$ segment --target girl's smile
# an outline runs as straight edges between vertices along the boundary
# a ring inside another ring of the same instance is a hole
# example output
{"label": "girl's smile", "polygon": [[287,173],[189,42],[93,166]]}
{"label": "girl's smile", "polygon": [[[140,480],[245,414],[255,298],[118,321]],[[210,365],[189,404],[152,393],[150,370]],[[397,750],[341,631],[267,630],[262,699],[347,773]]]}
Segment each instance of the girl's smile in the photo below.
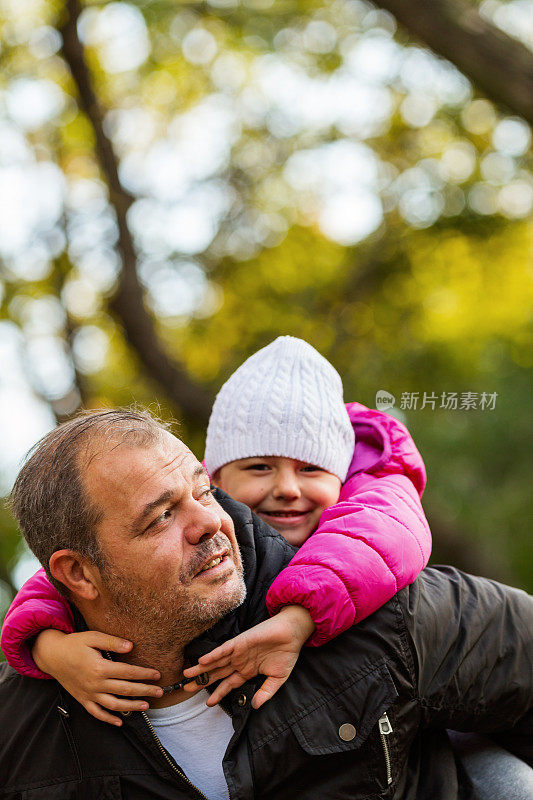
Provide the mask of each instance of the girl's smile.
{"label": "girl's smile", "polygon": [[293,545],[300,546],[318,526],[320,517],[325,508],[336,503],[340,494],[341,482],[339,478],[314,465],[281,456],[267,456],[240,459],[223,466],[213,477],[213,482],[235,499],[246,504],[266,522],[277,530]]}

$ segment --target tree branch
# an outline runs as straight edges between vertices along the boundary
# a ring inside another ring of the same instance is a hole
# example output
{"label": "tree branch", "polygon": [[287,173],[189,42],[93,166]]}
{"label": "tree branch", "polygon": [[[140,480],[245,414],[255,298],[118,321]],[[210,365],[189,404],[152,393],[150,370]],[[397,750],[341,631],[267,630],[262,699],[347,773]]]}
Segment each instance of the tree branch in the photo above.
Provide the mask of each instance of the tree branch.
{"label": "tree branch", "polygon": [[134,349],[149,374],[158,381],[170,398],[187,417],[203,425],[208,421],[213,399],[206,390],[191,379],[182,365],[168,357],[157,335],[153,320],[145,308],[142,289],[137,274],[137,258],[132,236],[127,225],[127,212],[136,199],[120,184],[117,161],[111,142],[104,132],[103,113],[92,86],[91,78],[84,56],[83,46],[78,37],[77,22],[82,9],[78,0],[67,0],[65,8],[67,16],[60,30],[63,39],[62,54],[69,67],[78,91],[80,107],[91,121],[96,141],[96,156],[109,188],[109,198],[116,214],[119,232],[118,247],[122,260],[122,268],[117,291],[109,306],[121,319],[127,339]]}
{"label": "tree branch", "polygon": [[407,30],[428,45],[431,49],[451,62],[488,97],[497,103],[504,105],[533,125],[533,53],[526,47],[485,20],[476,9],[461,0],[374,0],[378,6],[390,12]]}

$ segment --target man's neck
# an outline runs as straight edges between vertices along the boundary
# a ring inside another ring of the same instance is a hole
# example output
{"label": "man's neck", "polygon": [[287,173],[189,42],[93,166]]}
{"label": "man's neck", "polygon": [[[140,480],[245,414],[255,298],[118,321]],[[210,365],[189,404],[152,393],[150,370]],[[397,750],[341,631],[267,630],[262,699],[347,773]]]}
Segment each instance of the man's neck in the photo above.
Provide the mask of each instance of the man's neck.
{"label": "man's neck", "polygon": [[[134,648],[127,654],[114,655],[114,659],[137,666],[157,670],[161,676],[158,681],[146,681],[165,688],[184,681],[183,670],[186,667],[184,653],[186,642],[175,640],[176,626],[173,627],[172,633],[162,633],[158,630],[143,630],[130,619],[122,620],[117,613],[105,618],[99,613],[94,614],[92,607],[76,609],[89,630],[99,630],[132,642]],[[182,689],[168,692],[160,698],[149,698],[150,708],[162,708],[171,706],[191,698],[193,694]]]}
{"label": "man's neck", "polygon": [[164,653],[162,653],[160,648],[144,644],[136,644],[135,639],[131,637],[134,643],[133,649],[128,654],[121,656],[121,660],[127,663],[152,669],[159,671],[161,677],[157,684],[161,686],[168,686],[183,680],[184,658],[183,647],[178,648],[169,653],[168,645]]}
{"label": "man's neck", "polygon": [[[161,678],[155,684],[165,688],[184,681],[183,670],[186,666],[182,647],[171,656],[166,652],[162,654],[159,648],[148,648],[134,645],[133,650],[125,656],[121,656],[121,661],[139,666],[144,666],[149,668],[156,669],[160,672]],[[181,689],[169,691],[159,698],[149,698],[150,708],[163,708],[173,706],[191,698],[194,694]]]}

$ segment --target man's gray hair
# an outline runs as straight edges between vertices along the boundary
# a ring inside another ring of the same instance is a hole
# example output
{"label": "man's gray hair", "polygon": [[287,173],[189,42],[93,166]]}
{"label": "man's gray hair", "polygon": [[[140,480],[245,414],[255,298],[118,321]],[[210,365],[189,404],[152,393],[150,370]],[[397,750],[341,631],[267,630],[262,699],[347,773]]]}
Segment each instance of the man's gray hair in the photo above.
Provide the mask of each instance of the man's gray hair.
{"label": "man's gray hair", "polygon": [[96,445],[110,440],[136,447],[150,447],[159,441],[163,432],[171,427],[146,409],[127,409],[85,411],[59,426],[43,437],[29,452],[25,463],[18,475],[10,496],[10,505],[28,545],[45,569],[49,579],[58,590],[65,594],[65,587],[53,578],[49,569],[49,561],[52,554],[61,549],[75,550],[101,568],[106,564],[97,538],[96,529],[102,514],[96,503],[88,497],[81,473],[94,455]]}

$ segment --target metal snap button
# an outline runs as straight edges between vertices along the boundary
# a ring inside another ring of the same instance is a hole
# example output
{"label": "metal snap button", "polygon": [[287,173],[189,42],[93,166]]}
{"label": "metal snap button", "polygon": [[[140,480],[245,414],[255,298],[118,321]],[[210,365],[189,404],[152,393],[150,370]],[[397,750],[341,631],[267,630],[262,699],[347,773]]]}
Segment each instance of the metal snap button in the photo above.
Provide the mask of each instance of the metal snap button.
{"label": "metal snap button", "polygon": [[240,707],[246,706],[247,698],[245,694],[241,694],[238,698],[237,702]]}
{"label": "metal snap button", "polygon": [[340,726],[338,733],[340,738],[344,741],[351,741],[355,738],[356,734],[356,729],[351,723],[345,723]]}

